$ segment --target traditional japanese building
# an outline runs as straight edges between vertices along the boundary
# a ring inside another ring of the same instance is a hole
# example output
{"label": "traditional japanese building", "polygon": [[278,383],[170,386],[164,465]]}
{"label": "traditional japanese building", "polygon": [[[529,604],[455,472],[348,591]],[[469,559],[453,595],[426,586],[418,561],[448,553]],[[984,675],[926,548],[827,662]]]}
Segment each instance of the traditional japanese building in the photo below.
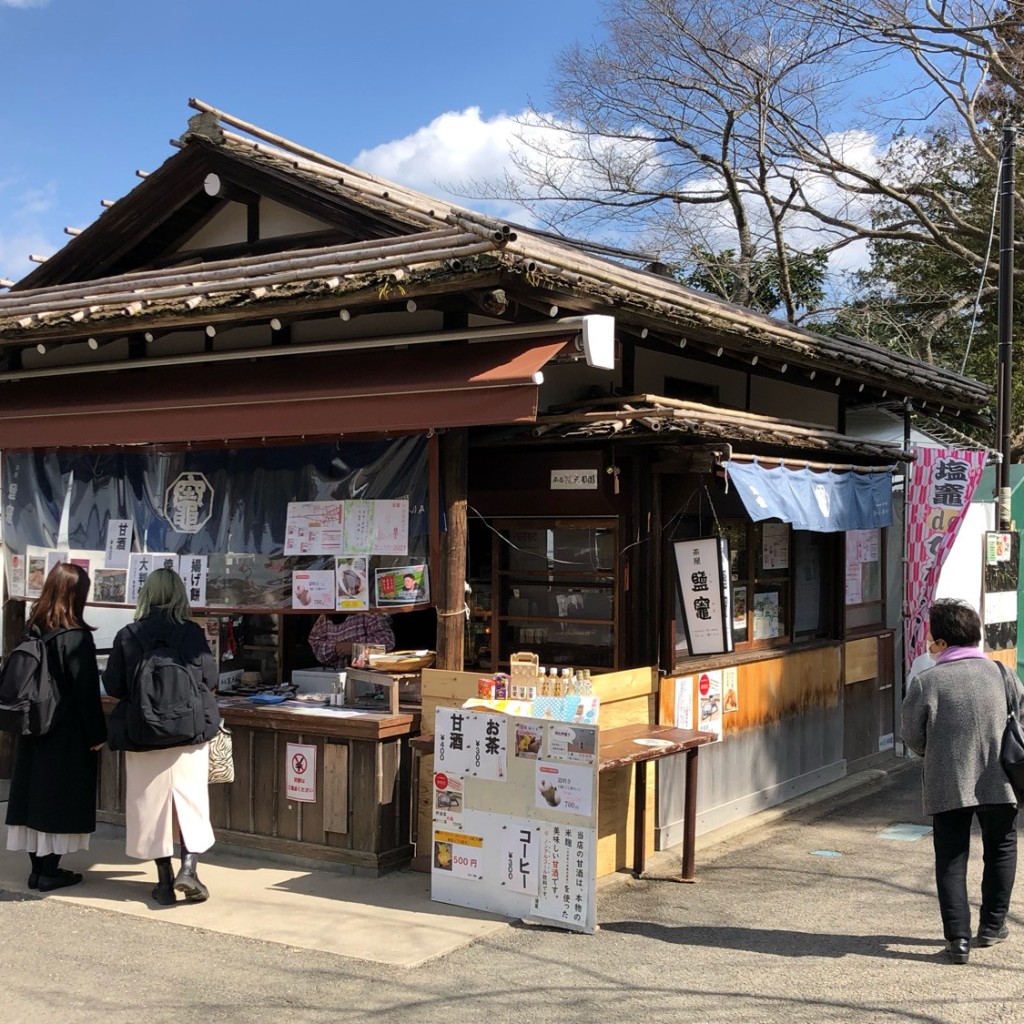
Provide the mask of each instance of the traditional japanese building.
{"label": "traditional japanese building", "polygon": [[[991,397],[981,383],[852,338],[824,337],[686,288],[642,257],[507,223],[374,177],[194,101],[197,112],[169,159],[0,299],[0,405],[8,641],[17,629],[30,549],[102,553],[110,521],[133,521],[135,551],[208,558],[205,604],[195,611],[213,621],[225,673],[232,657],[281,680],[310,664],[305,640],[314,616],[294,604],[293,574],[320,564],[285,551],[288,503],[336,498],[408,501],[408,549],[401,555],[370,554],[368,574],[420,566],[416,600],[400,608],[375,591],[367,610],[393,612],[400,646],[437,648],[439,667],[495,670],[519,650],[535,650],[543,665],[604,671],[650,665],[661,671],[655,714],[722,733],[701,758],[698,826],[705,831],[892,755],[899,658],[901,527],[893,511],[893,476],[909,458],[899,445],[854,437],[850,418],[874,407],[974,419]],[[344,733],[303,730],[281,713],[253,726],[241,779],[214,809],[221,834],[232,841],[381,869],[409,858],[408,735],[420,724],[413,713]],[[326,799],[297,809],[276,796],[278,747],[301,733],[320,744]],[[711,570],[710,634],[684,601],[690,542],[727,538],[728,604]],[[661,845],[677,842],[682,797],[665,778],[659,796]],[[103,807],[117,820],[120,780],[112,757],[104,772]],[[94,603],[117,622],[127,612],[105,576]]]}

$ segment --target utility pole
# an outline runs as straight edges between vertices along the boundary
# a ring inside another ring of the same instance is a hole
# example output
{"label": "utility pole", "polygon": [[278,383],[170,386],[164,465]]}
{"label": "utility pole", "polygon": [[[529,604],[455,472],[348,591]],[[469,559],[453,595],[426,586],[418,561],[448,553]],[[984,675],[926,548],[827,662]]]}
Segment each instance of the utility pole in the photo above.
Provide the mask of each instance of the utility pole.
{"label": "utility pole", "polygon": [[998,301],[998,387],[997,394],[998,446],[1001,453],[998,482],[998,518],[1000,530],[1009,530],[1011,525],[1011,497],[1010,461],[1012,429],[1012,368],[1015,174],[1014,156],[1016,128],[1004,126],[1000,174],[1000,238]]}

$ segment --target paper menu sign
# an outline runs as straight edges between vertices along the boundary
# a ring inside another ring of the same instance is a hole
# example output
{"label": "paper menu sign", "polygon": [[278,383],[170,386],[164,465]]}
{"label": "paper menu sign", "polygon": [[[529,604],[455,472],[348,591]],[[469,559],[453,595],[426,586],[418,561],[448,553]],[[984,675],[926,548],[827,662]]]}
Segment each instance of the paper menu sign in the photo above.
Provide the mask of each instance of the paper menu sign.
{"label": "paper menu sign", "polygon": [[507,776],[507,717],[499,713],[477,712],[438,707],[435,714],[435,746],[434,769],[449,776],[471,776],[493,780],[504,780]]}
{"label": "paper menu sign", "polygon": [[338,611],[355,611],[369,608],[370,589],[368,567],[368,558],[361,556],[355,557],[337,557],[335,565],[337,600],[336,606]]}
{"label": "paper menu sign", "polygon": [[138,553],[132,552],[129,559],[127,586],[127,601],[132,604],[136,603],[143,585],[151,572],[160,568],[168,568],[177,574],[179,557],[176,553]]}
{"label": "paper menu sign", "polygon": [[336,606],[336,575],[334,570],[311,570],[292,572],[292,607],[296,609],[319,610],[334,610]]}
{"label": "paper menu sign", "polygon": [[544,810],[556,809],[560,812],[589,818],[593,814],[594,775],[593,766],[556,763],[550,761],[538,760],[536,766],[535,807]]}
{"label": "paper menu sign", "polygon": [[105,550],[105,568],[129,568],[129,558],[132,548],[133,524],[132,520],[118,519],[110,519],[107,528]]}
{"label": "paper menu sign", "polygon": [[189,602],[192,607],[205,607],[208,572],[208,556],[187,554],[179,557],[178,573],[185,586]]}
{"label": "paper menu sign", "polygon": [[553,724],[548,727],[548,744],[546,754],[550,759],[594,765],[596,757],[596,729],[592,726]]}
{"label": "paper menu sign", "polygon": [[434,774],[433,797],[433,821],[435,825],[444,825],[448,827],[461,827],[464,804],[464,787],[462,778],[450,776],[443,772],[439,772]]}
{"label": "paper menu sign", "polygon": [[540,863],[542,854],[543,836],[541,824],[522,819],[512,819],[501,828],[500,873],[500,885],[511,890],[537,897],[539,889]]}

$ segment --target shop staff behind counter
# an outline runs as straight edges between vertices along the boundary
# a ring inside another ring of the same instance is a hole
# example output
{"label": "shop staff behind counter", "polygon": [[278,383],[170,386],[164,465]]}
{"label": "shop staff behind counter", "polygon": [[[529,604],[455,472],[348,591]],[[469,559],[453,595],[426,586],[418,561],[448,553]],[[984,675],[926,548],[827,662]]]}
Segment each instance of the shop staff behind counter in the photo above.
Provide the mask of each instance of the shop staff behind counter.
{"label": "shop staff behind counter", "polygon": [[340,670],[348,667],[354,643],[382,645],[388,653],[395,648],[395,639],[389,615],[356,612],[346,615],[321,615],[313,626],[308,639],[309,645],[317,660],[324,666],[331,669]]}

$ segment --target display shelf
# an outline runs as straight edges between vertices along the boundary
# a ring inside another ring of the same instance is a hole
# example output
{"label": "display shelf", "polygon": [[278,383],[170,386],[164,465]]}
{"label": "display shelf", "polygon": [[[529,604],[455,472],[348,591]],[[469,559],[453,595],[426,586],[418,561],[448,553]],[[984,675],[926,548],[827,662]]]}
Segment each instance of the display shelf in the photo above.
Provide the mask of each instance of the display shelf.
{"label": "display shelf", "polygon": [[532,519],[496,521],[491,547],[491,582],[495,596],[489,610],[489,645],[493,667],[506,667],[512,651],[524,649],[535,651],[543,664],[607,670],[617,666],[619,625],[616,571],[616,527],[609,519]]}

